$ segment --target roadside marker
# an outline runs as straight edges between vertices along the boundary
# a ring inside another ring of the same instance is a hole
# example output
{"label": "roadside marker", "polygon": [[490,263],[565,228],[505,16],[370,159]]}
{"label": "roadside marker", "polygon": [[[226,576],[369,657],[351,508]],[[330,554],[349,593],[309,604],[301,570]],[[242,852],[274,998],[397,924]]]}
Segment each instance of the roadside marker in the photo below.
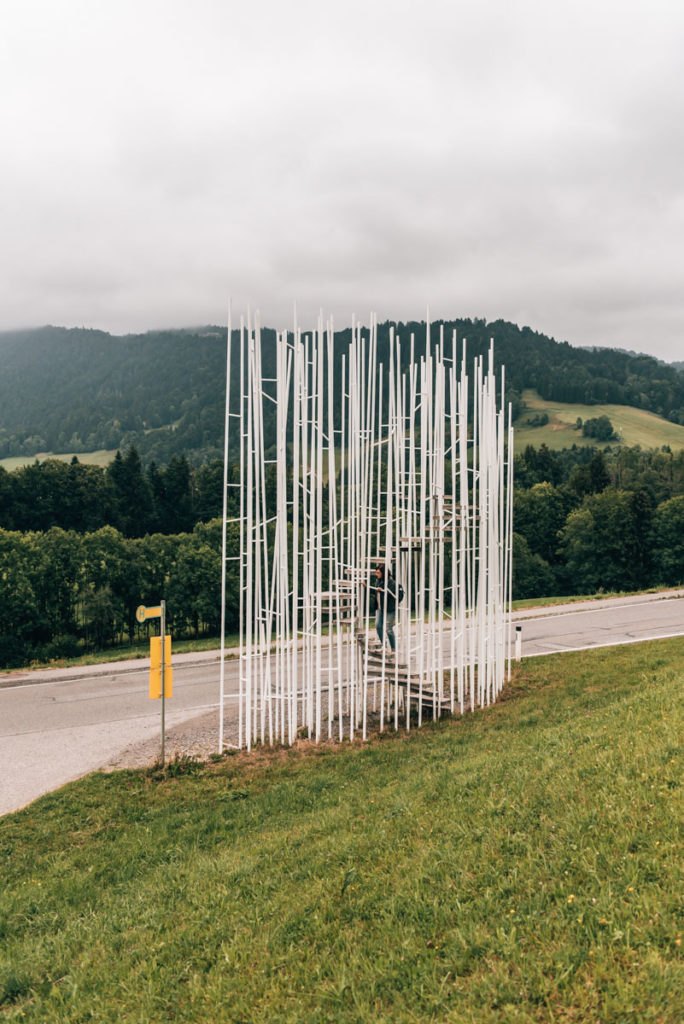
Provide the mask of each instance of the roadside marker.
{"label": "roadside marker", "polygon": [[[159,606],[148,608],[141,604],[136,610],[136,618],[139,623],[155,618],[160,618],[160,636],[150,637],[150,662],[149,695],[150,699],[161,699],[161,763],[163,768],[165,761],[165,700],[172,695],[171,636],[166,634],[166,602],[162,600]],[[162,637],[164,637],[164,655],[162,658]]]}

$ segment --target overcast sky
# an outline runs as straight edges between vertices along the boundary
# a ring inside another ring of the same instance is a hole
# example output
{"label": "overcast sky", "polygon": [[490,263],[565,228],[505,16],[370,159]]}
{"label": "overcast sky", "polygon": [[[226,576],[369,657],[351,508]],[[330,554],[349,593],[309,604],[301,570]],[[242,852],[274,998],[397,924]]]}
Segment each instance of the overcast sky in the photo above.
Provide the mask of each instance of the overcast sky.
{"label": "overcast sky", "polygon": [[669,360],[684,359],[684,3],[669,0],[292,0],[0,0],[0,329],[49,323],[125,332],[226,321],[229,296],[235,313],[257,308],[270,327],[289,326],[295,301],[304,328],[321,308],[341,327],[374,311],[382,319],[471,317],[504,318],[578,345],[609,345],[645,351]]}

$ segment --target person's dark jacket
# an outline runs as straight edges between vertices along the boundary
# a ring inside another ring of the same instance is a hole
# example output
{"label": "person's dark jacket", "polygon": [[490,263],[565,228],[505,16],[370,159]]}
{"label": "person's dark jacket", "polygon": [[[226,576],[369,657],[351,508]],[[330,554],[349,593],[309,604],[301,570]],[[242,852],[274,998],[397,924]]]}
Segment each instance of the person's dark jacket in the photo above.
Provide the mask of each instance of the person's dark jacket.
{"label": "person's dark jacket", "polygon": [[384,611],[385,607],[385,589],[387,593],[386,602],[386,607],[387,613],[392,613],[396,611],[396,600],[397,586],[396,581],[391,573],[379,580],[374,577],[374,583],[371,584],[371,589],[375,596],[375,611]]}

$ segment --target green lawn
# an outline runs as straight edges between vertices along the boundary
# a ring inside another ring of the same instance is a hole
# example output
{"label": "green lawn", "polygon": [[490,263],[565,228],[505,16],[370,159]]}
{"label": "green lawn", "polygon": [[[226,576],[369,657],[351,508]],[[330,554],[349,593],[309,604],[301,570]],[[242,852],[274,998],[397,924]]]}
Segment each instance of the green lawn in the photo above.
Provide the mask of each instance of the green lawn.
{"label": "green lawn", "polygon": [[113,460],[116,454],[116,450],[99,450],[85,453],[41,453],[31,456],[17,456],[0,459],[0,463],[8,472],[31,464],[35,461],[43,462],[49,459],[53,459],[70,463],[75,454],[79,461],[84,464],[96,465],[104,468]]}
{"label": "green lawn", "polygon": [[[605,415],[610,419],[615,430],[622,430],[621,442],[626,446],[639,445],[643,448],[658,448],[668,444],[674,452],[684,449],[684,426],[672,423],[647,411],[621,405],[578,405],[545,401],[533,390],[524,390],[523,397],[526,407],[515,424],[515,451],[521,453],[528,444],[538,447],[543,443],[552,449],[559,450],[574,445],[597,445],[596,439],[584,437],[581,430],[576,430],[575,425],[579,416],[583,421]],[[526,425],[525,420],[541,412],[546,412],[550,418],[548,424],[542,427],[531,427]]]}
{"label": "green lawn", "polygon": [[4,1021],[269,1022],[576,1022],[680,1024],[684,1016],[684,975],[681,958],[681,763],[677,744],[683,731],[684,639],[523,661],[502,702],[482,712],[367,743],[233,756],[204,767],[185,761],[166,771],[97,773],[0,820],[2,883],[0,898],[0,1012]]}
{"label": "green lawn", "polygon": [[527,598],[515,600],[511,604],[511,608],[516,611],[536,608],[551,607],[557,605],[574,604],[604,600],[615,598],[653,594],[667,594],[679,588],[665,587],[654,587],[646,590],[632,591],[607,591],[590,595],[557,596],[536,598]]}

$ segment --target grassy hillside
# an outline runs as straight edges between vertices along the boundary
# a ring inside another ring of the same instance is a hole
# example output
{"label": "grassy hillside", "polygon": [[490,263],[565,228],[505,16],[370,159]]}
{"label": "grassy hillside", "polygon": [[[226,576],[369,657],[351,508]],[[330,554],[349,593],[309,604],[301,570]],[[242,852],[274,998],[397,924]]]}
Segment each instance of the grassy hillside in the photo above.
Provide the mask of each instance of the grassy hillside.
{"label": "grassy hillside", "polygon": [[162,772],[95,774],[0,821],[3,880],[0,898],[0,1007],[6,1021],[135,1021],[366,1022],[651,1021],[679,1024],[684,1011],[681,953],[681,770],[677,746],[684,722],[680,639],[601,650],[524,661],[504,701],[483,712],[366,744],[231,757],[207,767],[180,763]]}
{"label": "grassy hillside", "polygon": [[[583,421],[605,415],[610,419],[616,432],[621,432],[621,442],[627,446],[639,445],[643,448],[658,448],[668,444],[674,453],[684,448],[684,426],[673,423],[645,410],[623,405],[585,405],[546,401],[532,390],[525,390],[523,394],[525,408],[515,424],[515,448],[517,452],[521,451],[529,444],[539,447],[542,443],[553,449],[569,448],[574,444],[604,447],[593,438],[586,438],[574,427],[579,416]],[[542,427],[533,427],[526,425],[525,421],[536,413],[547,413],[549,418],[548,424]]]}

